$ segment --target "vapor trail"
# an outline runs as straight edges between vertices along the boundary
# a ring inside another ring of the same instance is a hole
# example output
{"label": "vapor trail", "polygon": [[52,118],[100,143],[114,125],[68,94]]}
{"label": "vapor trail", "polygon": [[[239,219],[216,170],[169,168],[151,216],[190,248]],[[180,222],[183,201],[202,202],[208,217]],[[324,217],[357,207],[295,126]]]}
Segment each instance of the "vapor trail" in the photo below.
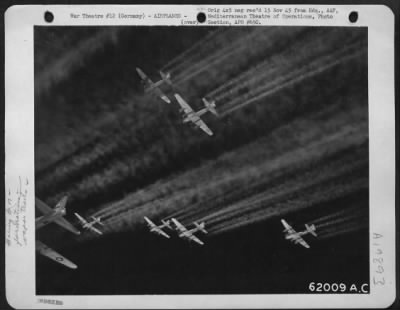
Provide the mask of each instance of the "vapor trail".
{"label": "vapor trail", "polygon": [[326,188],[321,189],[317,194],[313,191],[309,191],[303,195],[298,195],[298,197],[288,202],[283,202],[276,204],[273,208],[263,209],[253,213],[248,214],[238,218],[234,218],[230,221],[208,229],[210,235],[218,234],[259,222],[278,216],[282,216],[291,212],[302,210],[316,204],[321,204],[328,201],[333,198],[337,197],[341,197],[359,189],[366,188],[367,179],[362,179],[364,180],[350,181],[344,188],[339,188],[337,184],[333,184]]}
{"label": "vapor trail", "polygon": [[367,227],[368,227],[366,219],[362,220],[364,221],[360,221],[351,223],[338,227],[333,228],[325,233],[321,234],[318,235],[318,239],[323,240],[329,238],[330,238],[349,233],[366,228]]}
{"label": "vapor trail", "polygon": [[[359,56],[366,51],[362,50],[356,53],[344,56],[341,58],[318,68],[309,71],[305,73],[296,71],[296,74],[291,74],[281,80],[289,79],[286,81],[279,81],[278,85],[278,81],[274,81],[276,85],[271,89],[269,89],[254,97],[245,101],[245,102],[237,104],[221,113],[220,112],[220,117],[224,117],[235,111],[244,107],[259,100],[275,93],[283,89],[293,85],[324,71],[332,67],[349,60]],[[307,66],[302,68],[304,72],[306,68],[307,70]],[[240,99],[235,99],[236,102],[240,101]],[[230,102],[229,106],[233,105]]]}
{"label": "vapor trail", "polygon": [[[224,31],[226,31],[226,29],[222,27],[219,28],[209,33],[203,38],[197,42],[188,49],[174,58],[165,65],[162,69],[162,71],[167,71],[171,70],[171,66],[175,65],[177,63],[181,63],[184,61],[188,62],[192,58],[197,56],[198,54],[198,49],[201,48],[205,48],[207,45],[208,41],[210,41],[217,38],[214,37],[221,35],[220,34]],[[192,53],[193,52],[192,56],[187,55],[191,53]]]}
{"label": "vapor trail", "polygon": [[[322,140],[314,142],[305,148],[300,148],[294,152],[289,152],[285,155],[281,154],[274,160],[270,159],[263,164],[273,168],[272,170],[257,166],[247,168],[242,164],[237,167],[243,167],[243,171],[234,178],[231,173],[226,175],[226,178],[222,175],[217,179],[220,184],[212,182],[208,179],[204,179],[204,181],[210,189],[210,194],[205,195],[204,198],[199,198],[199,203],[193,205],[179,197],[190,197],[199,191],[202,180],[197,179],[196,186],[192,187],[187,181],[189,180],[193,181],[195,178],[189,176],[194,173],[198,176],[195,170],[188,174],[185,174],[189,177],[180,176],[179,178],[183,180],[182,182],[187,187],[181,194],[179,188],[172,189],[167,191],[163,190],[168,196],[170,191],[174,194],[169,197],[175,201],[171,203],[175,206],[175,211],[164,215],[168,217],[177,216],[189,217],[193,216],[200,217],[216,208],[223,208],[223,205],[229,202],[230,196],[229,191],[233,194],[232,199],[238,199],[241,193],[236,189],[251,188],[253,180],[248,178],[253,174],[255,185],[261,188],[265,182],[268,182],[278,172],[283,173],[287,173],[286,169],[293,170],[297,166],[303,166],[307,163],[300,159],[304,157],[302,154],[307,154],[308,161],[314,162],[321,156],[326,156],[326,152],[322,154],[320,150],[326,149],[330,144],[337,152],[350,146],[360,139],[353,125],[349,127],[344,125],[350,121],[346,118],[351,118],[352,113],[346,113],[341,117],[334,117],[344,123],[337,123],[331,124],[327,121],[322,124],[327,128],[319,127],[319,130],[324,130],[326,134],[319,136]],[[119,204],[123,207],[111,204],[104,212],[108,209],[113,213],[129,209],[134,213],[133,206],[145,202],[134,193],[131,198],[126,201],[132,201],[131,206],[128,204]],[[159,201],[163,196],[158,195],[154,196],[154,194],[163,189],[164,185],[158,183],[153,186],[153,189],[149,188],[149,202],[151,196]],[[220,202],[218,200],[218,191],[211,191],[212,187],[216,189],[220,186],[223,186],[228,180],[231,185],[223,190],[224,194],[220,195]],[[328,138],[326,130],[333,130],[338,127],[343,129],[341,134],[335,133],[330,135],[332,138]],[[231,183],[241,175],[246,179],[245,188],[242,182]],[[297,139],[303,139],[305,144],[305,138],[309,139],[313,136],[308,137],[307,131],[304,131],[303,136],[298,136]],[[276,132],[277,137],[281,136],[280,131],[288,133],[284,126]],[[294,132],[299,132],[299,129],[306,125],[302,125],[300,128],[293,124],[289,125],[293,127]],[[242,147],[243,154],[248,154],[250,146]],[[335,146],[331,144],[334,140],[346,142]],[[321,112],[311,115],[311,119],[315,119],[316,115],[324,116],[324,113]],[[296,147],[294,141],[288,140],[290,147]],[[314,127],[306,126],[314,135],[317,131],[313,130]],[[263,138],[266,146],[271,143],[267,138]],[[354,139],[344,138],[352,132]],[[268,159],[260,153],[260,158]],[[165,210],[171,210],[169,206],[165,206]],[[332,110],[332,107],[327,107],[327,111]],[[364,131],[362,125],[358,130]],[[167,184],[172,185],[170,180]],[[340,106],[336,108],[340,111]],[[239,150],[236,154],[241,154]],[[139,193],[144,193],[142,189]],[[250,154],[254,153],[250,150]],[[297,163],[294,167],[293,163]],[[253,165],[255,163],[253,158]],[[216,164],[219,163],[217,159]],[[217,194],[212,194],[216,192]]]}
{"label": "vapor trail", "polygon": [[104,47],[107,43],[117,44],[119,28],[107,28],[105,30],[98,32],[95,36],[88,38],[75,47],[69,50],[51,63],[46,65],[43,70],[41,70],[35,78],[35,91],[37,95],[40,95],[54,85],[65,79],[75,70],[83,65],[87,59],[100,49]]}
{"label": "vapor trail", "polygon": [[[317,171],[310,171],[291,179],[284,183],[265,189],[269,195],[273,195],[273,192],[282,193],[282,189],[299,187],[303,187],[307,184],[315,184],[327,178],[332,177],[351,170],[363,164],[362,162],[358,162],[353,159],[353,163],[349,163],[344,160],[340,160],[340,162],[333,162],[326,164]],[[211,221],[217,220],[219,213],[221,217],[225,217],[226,213],[235,212],[242,212],[242,206],[247,204],[247,200],[243,200],[238,205],[234,204],[229,207],[226,207],[215,213],[213,213],[209,216]],[[318,142],[313,145],[303,149],[298,150],[297,152],[292,152],[285,155],[290,159],[294,159],[296,153],[300,155],[306,153],[310,155],[309,159],[312,159],[312,153],[318,151],[318,146],[322,147],[323,143]],[[266,173],[272,173],[270,170],[279,169],[279,167],[284,167],[286,161],[282,157],[269,162],[263,169]],[[300,164],[301,157],[297,157],[296,163]],[[262,197],[267,193],[263,192],[257,195]],[[270,169],[266,170],[269,165]]]}
{"label": "vapor trail", "polygon": [[359,209],[360,207],[361,206],[357,205],[332,213],[325,216],[323,216],[313,220],[313,223],[316,225],[327,222],[327,221],[335,219],[339,217],[345,217],[345,215],[347,215],[351,214]]}
{"label": "vapor trail", "polygon": [[245,42],[249,41],[261,31],[256,30],[251,33],[241,38],[227,46],[221,49],[191,66],[186,67],[184,71],[175,76],[175,84],[178,85],[183,83],[195,76],[220,62],[234,54],[239,53],[248,48]]}
{"label": "vapor trail", "polygon": [[203,46],[198,50],[196,54],[189,58],[182,61],[175,66],[170,71],[174,76],[178,74],[181,75],[185,71],[191,68],[191,66],[195,65],[199,62],[203,62],[205,58],[210,57],[217,51],[218,52],[222,50],[227,48],[232,42],[236,42],[237,40],[241,40],[241,37],[246,36],[250,33],[254,31],[254,28],[244,28],[232,29],[233,28],[226,30],[221,34],[225,35],[220,39],[218,35],[213,41],[208,42],[208,44]]}
{"label": "vapor trail", "polygon": [[319,229],[323,230],[324,228],[329,227],[334,225],[343,223],[354,220],[354,219],[358,218],[364,213],[363,210],[359,210],[358,212],[348,215],[344,217],[332,220],[326,222],[321,224],[322,223],[316,224],[314,221],[313,224],[315,224]]}
{"label": "vapor trail", "polygon": [[[283,65],[282,63],[283,59],[289,56],[293,56],[293,51],[298,49],[304,48],[305,42],[301,40],[297,40],[291,45],[290,49],[286,49],[278,54],[268,55],[269,57],[251,68],[224,83],[206,95],[206,97],[214,98],[217,102],[223,100],[225,96],[229,95],[235,92],[235,90],[246,85],[251,85],[265,77],[269,77],[272,73],[281,71],[286,68],[293,67],[287,64]],[[264,70],[268,69],[268,71]]]}

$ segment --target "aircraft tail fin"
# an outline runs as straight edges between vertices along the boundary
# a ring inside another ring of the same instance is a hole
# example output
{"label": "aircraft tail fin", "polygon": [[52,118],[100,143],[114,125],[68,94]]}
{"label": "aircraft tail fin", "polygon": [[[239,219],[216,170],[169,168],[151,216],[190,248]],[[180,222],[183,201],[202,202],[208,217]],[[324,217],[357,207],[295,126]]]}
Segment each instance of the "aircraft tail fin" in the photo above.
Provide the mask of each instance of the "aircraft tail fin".
{"label": "aircraft tail fin", "polygon": [[165,72],[160,71],[160,75],[163,81],[171,86],[172,86],[171,75],[168,71],[168,73],[163,73]]}
{"label": "aircraft tail fin", "polygon": [[170,224],[170,220],[161,220],[162,224],[166,227],[172,230],[173,229],[171,225]]}
{"label": "aircraft tail fin", "polygon": [[308,232],[314,236],[317,237],[315,225],[314,224],[310,225],[306,224],[305,225],[307,232]]}
{"label": "aircraft tail fin", "polygon": [[205,229],[205,223],[203,222],[199,224],[200,223],[194,222],[194,224],[199,231],[201,231],[206,234],[208,233]]}
{"label": "aircraft tail fin", "polygon": [[218,111],[217,113],[216,108],[215,100],[211,101],[209,101],[205,98],[202,98],[202,100],[204,104],[206,109],[210,112],[216,116],[218,115]]}

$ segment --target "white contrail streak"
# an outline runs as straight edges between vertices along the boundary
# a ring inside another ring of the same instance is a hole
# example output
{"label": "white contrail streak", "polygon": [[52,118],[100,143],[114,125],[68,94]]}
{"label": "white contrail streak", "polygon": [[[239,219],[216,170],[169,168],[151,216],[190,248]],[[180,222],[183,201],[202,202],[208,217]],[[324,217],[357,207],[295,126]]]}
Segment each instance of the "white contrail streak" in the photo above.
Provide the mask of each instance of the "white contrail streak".
{"label": "white contrail streak", "polygon": [[245,42],[249,41],[258,34],[259,30],[251,33],[241,38],[230,45],[220,50],[192,66],[187,68],[175,77],[175,84],[179,85],[196,76],[200,73],[207,70],[209,68],[215,66],[219,63],[223,61],[234,54],[240,54],[243,50],[248,49],[248,44],[247,46]]}
{"label": "white contrail streak", "polygon": [[331,220],[335,219],[339,217],[344,217],[347,215],[351,214],[359,209],[360,206],[354,206],[352,207],[346,208],[337,212],[320,217],[314,220],[313,221],[314,224],[317,225],[324,223]]}
{"label": "white contrail streak", "polygon": [[200,40],[182,53],[177,56],[167,63],[162,69],[162,71],[176,70],[177,69],[169,68],[172,66],[179,62],[179,63],[183,63],[183,61],[190,61],[190,56],[187,54],[194,53],[192,56],[196,57],[198,54],[198,49],[201,48],[205,48],[207,45],[208,41],[215,39],[217,35],[220,35],[224,30],[225,32],[227,28],[221,27],[216,30],[207,34],[204,38]]}
{"label": "white contrail streak", "polygon": [[[242,103],[238,104],[231,108],[220,114],[220,118],[226,116],[233,112],[246,106],[257,101],[295,84],[324,71],[334,66],[349,60],[353,58],[358,57],[366,51],[362,50],[359,52],[345,56],[332,62],[318,68],[309,71],[305,73],[301,74],[303,72],[296,72],[296,74],[292,74],[288,77],[283,77],[290,80],[283,82],[279,84],[275,82],[276,86],[271,89],[269,89],[254,97]],[[301,71],[305,71],[304,69],[307,69],[307,66]],[[239,102],[239,99],[234,100]]]}

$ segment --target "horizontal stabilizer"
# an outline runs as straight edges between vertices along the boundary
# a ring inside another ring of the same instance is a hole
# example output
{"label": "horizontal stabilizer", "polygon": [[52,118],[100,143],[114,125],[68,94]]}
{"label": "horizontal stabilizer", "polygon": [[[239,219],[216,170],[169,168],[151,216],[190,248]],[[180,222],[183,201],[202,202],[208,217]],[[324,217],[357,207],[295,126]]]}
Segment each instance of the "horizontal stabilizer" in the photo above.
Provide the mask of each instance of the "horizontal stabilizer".
{"label": "horizontal stabilizer", "polygon": [[173,229],[171,225],[170,224],[170,220],[161,220],[162,223],[164,227],[166,227],[172,230]]}
{"label": "horizontal stabilizer", "polygon": [[205,229],[205,223],[203,222],[200,224],[199,224],[196,222],[194,222],[194,224],[199,231],[201,231],[206,234],[208,233]]}
{"label": "horizontal stabilizer", "polygon": [[308,232],[314,236],[317,237],[315,225],[314,224],[310,225],[306,224],[305,225],[307,232]]}
{"label": "horizontal stabilizer", "polygon": [[161,71],[160,70],[160,75],[163,81],[169,85],[172,86],[171,76],[170,73],[165,73]]}
{"label": "horizontal stabilizer", "polygon": [[218,116],[218,112],[216,110],[216,105],[214,100],[210,102],[206,98],[202,98],[204,104],[206,109],[210,112],[216,116]]}

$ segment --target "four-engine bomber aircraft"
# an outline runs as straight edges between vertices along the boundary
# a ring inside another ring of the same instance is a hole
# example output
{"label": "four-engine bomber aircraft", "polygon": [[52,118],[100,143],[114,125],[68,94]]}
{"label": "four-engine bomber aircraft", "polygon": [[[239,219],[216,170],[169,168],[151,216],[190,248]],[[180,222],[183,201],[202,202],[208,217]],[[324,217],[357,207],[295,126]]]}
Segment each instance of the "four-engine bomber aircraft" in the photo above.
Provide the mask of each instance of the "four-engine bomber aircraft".
{"label": "four-engine bomber aircraft", "polygon": [[300,244],[306,248],[310,248],[310,247],[307,243],[302,237],[302,236],[307,234],[309,233],[316,237],[317,235],[315,232],[316,229],[314,224],[311,225],[305,224],[306,230],[299,232],[297,232],[283,219],[280,220],[285,228],[283,233],[286,233],[285,238],[286,239],[295,243],[296,244]]}
{"label": "four-engine bomber aircraft", "polygon": [[101,222],[101,218],[92,216],[92,221],[89,222],[77,213],[74,213],[75,215],[79,220],[82,226],[82,228],[90,230],[100,235],[104,234],[98,229],[93,226],[96,224],[105,225]]}
{"label": "four-engine bomber aircraft", "polygon": [[181,238],[186,239],[190,241],[193,241],[201,245],[205,244],[193,234],[198,231],[202,231],[203,233],[207,234],[207,231],[205,229],[205,223],[203,222],[199,224],[196,222],[194,222],[195,228],[189,230],[174,218],[171,218],[172,222],[174,223],[179,234],[177,235]]}
{"label": "four-engine bomber aircraft", "polygon": [[165,95],[159,87],[161,85],[164,83],[171,85],[172,85],[172,83],[170,79],[170,74],[168,73],[166,74],[161,71],[160,70],[160,74],[162,79],[161,80],[157,82],[153,82],[140,68],[135,68],[138,73],[141,79],[144,86],[144,90],[145,92],[149,92],[154,91],[161,99],[167,103],[171,103],[170,99]]}
{"label": "four-engine bomber aircraft", "polygon": [[217,116],[218,114],[215,108],[216,106],[214,101],[210,102],[203,98],[202,99],[206,107],[198,111],[194,111],[191,107],[179,94],[175,94],[175,97],[181,108],[180,111],[184,113],[183,123],[191,122],[206,133],[212,137],[213,133],[207,125],[202,121],[200,117],[205,113],[210,112]]}
{"label": "four-engine bomber aircraft", "polygon": [[147,223],[150,230],[150,232],[152,232],[156,234],[161,235],[167,238],[170,238],[170,236],[161,229],[165,227],[166,227],[172,230],[172,227],[170,226],[170,222],[168,219],[167,221],[161,220],[162,224],[163,225],[157,225],[153,223],[150,219],[145,216],[144,217],[144,218]]}
{"label": "four-engine bomber aircraft", "polygon": [[[66,214],[67,195],[58,202],[54,209],[51,208],[43,202],[37,198],[35,198],[35,205],[44,215],[39,217],[35,220],[36,230],[50,223],[54,222],[59,225],[65,229],[77,235],[81,233],[70,223],[62,217]],[[76,269],[78,265],[76,265],[52,249],[40,241],[36,239],[36,251],[45,256],[51,259],[72,269]]]}
{"label": "four-engine bomber aircraft", "polygon": [[61,226],[67,230],[75,234],[79,235],[80,231],[76,229],[73,225],[64,218],[66,214],[66,205],[68,197],[64,196],[57,204],[53,209],[51,208],[39,199],[35,197],[35,206],[45,215],[38,217],[35,221],[36,229],[42,228],[44,226],[53,222]]}

